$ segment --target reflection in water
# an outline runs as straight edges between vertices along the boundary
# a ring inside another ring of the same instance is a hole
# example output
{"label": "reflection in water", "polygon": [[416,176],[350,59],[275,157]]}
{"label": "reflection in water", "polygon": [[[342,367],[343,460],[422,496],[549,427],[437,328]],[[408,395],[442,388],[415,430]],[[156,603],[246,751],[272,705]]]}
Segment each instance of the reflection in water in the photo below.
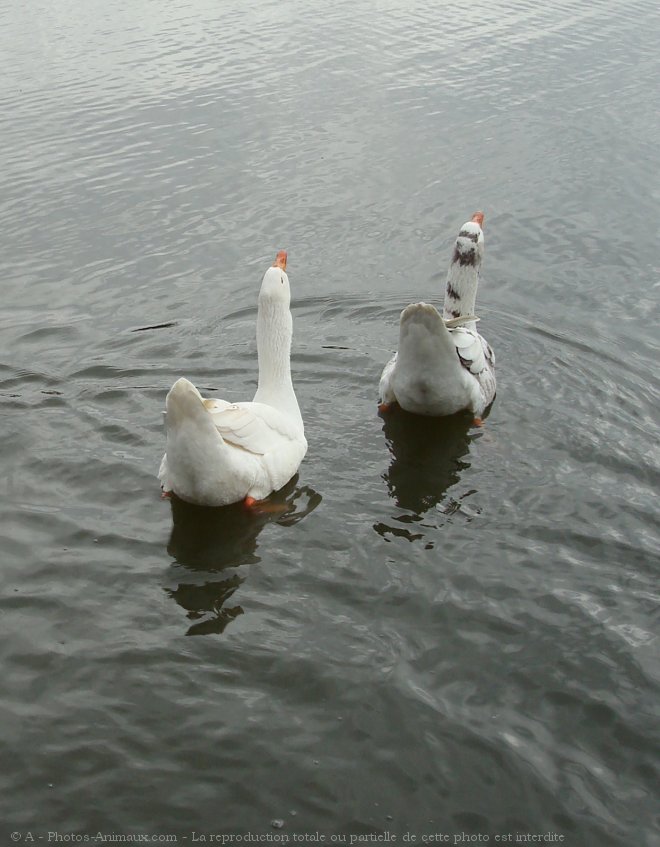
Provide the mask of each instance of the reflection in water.
{"label": "reflection in water", "polygon": [[228,624],[235,618],[244,613],[241,605],[225,606],[225,604],[244,580],[236,574],[229,578],[205,583],[200,585],[182,583],[175,589],[167,592],[187,611],[189,619],[199,621],[190,626],[186,634],[191,635],[222,633]]}
{"label": "reflection in water", "polygon": [[245,578],[234,573],[221,579],[209,579],[209,575],[225,569],[258,562],[261,558],[256,554],[258,536],[266,524],[275,522],[283,526],[294,526],[321,503],[321,495],[306,486],[296,488],[297,475],[285,487],[271,495],[267,502],[272,511],[252,513],[239,503],[227,507],[213,508],[192,505],[172,496],[171,501],[173,525],[167,550],[177,564],[185,567],[190,578],[167,591],[188,613],[190,620],[199,620],[189,628],[187,635],[222,633],[227,625],[244,611],[240,605],[230,606],[226,605]]}
{"label": "reflection in water", "polygon": [[[387,540],[387,535],[404,537],[411,541],[423,539],[424,535],[418,525],[424,513],[437,505],[441,513],[450,514],[464,508],[462,502],[451,499],[446,503],[442,502],[448,488],[458,482],[461,470],[469,467],[469,462],[462,458],[468,454],[470,443],[480,433],[470,430],[471,416],[459,415],[446,418],[432,418],[412,415],[396,407],[385,419],[383,429],[392,458],[388,471],[383,475],[391,495],[398,506],[413,514],[397,516],[397,523],[412,524],[411,528],[400,526],[391,527],[381,523],[375,525],[374,529]],[[475,492],[467,492],[464,497]]]}

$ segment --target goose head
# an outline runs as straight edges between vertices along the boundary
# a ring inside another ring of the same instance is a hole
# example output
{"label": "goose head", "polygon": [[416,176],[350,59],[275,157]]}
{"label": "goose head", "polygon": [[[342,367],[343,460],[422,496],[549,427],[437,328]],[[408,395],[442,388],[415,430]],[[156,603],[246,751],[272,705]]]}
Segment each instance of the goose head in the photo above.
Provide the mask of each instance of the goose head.
{"label": "goose head", "polygon": [[473,266],[478,267],[482,260],[484,249],[484,238],[483,234],[484,212],[478,211],[473,214],[471,219],[462,226],[455,243],[455,248],[452,262],[457,262],[461,266]]}
{"label": "goose head", "polygon": [[290,289],[288,277],[286,272],[287,256],[286,251],[281,250],[278,254],[272,266],[268,268],[263,278],[259,296],[259,303],[264,305],[271,304],[284,304],[289,307],[290,301]]}

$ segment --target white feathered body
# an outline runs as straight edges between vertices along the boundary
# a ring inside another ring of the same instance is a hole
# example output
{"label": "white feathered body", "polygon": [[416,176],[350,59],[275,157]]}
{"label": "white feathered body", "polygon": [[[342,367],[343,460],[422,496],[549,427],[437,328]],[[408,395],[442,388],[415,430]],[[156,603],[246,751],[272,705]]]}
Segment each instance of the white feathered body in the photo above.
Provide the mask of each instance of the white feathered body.
{"label": "white feathered body", "polygon": [[257,333],[259,364],[259,385],[253,401],[234,403],[217,399],[204,399],[194,385],[185,378],[178,379],[167,395],[165,417],[167,442],[159,473],[162,488],[189,502],[210,506],[228,505],[249,497],[260,500],[282,487],[294,476],[307,450],[303,422],[293,388],[290,371],[290,351],[292,330],[288,276],[280,267],[267,270],[260,294]]}
{"label": "white feathered body", "polygon": [[489,344],[477,333],[474,312],[480,263],[483,255],[483,231],[478,223],[471,221],[461,227],[448,274],[443,316],[433,305],[425,303],[410,304],[401,314],[398,351],[384,368],[379,385],[379,402],[386,406],[396,402],[407,412],[428,416],[446,416],[468,410],[479,417],[493,400],[496,392],[495,357]]}

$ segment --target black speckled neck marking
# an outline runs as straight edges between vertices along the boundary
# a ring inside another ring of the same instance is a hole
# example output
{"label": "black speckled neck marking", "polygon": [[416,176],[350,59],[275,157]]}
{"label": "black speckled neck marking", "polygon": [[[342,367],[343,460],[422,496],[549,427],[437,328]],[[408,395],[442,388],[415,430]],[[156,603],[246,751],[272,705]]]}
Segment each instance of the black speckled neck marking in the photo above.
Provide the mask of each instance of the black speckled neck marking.
{"label": "black speckled neck marking", "polygon": [[478,233],[466,230],[460,230],[458,237],[466,238],[472,241],[476,244],[478,241],[479,236]]}
{"label": "black speckled neck marking", "polygon": [[476,249],[474,247],[466,252],[461,252],[457,247],[454,252],[452,262],[454,263],[458,262],[461,266],[470,265],[475,265],[477,257]]}
{"label": "black speckled neck marking", "polygon": [[461,299],[461,295],[453,288],[451,282],[447,282],[446,295],[452,299],[457,301]]}

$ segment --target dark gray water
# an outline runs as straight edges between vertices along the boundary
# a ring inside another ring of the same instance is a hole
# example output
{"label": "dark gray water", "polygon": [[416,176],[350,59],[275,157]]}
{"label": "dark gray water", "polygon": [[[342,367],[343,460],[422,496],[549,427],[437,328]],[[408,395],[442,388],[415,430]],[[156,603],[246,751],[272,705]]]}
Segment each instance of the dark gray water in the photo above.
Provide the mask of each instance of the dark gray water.
{"label": "dark gray water", "polygon": [[[434,4],[353,0],[316,5],[281,2],[38,2],[5,4],[0,33],[0,85],[2,134],[0,372],[2,550],[0,780],[3,840],[106,834],[176,836],[180,844],[213,833],[266,837],[378,835],[447,835],[456,844],[535,834],[575,847],[653,845],[658,833],[653,797],[657,768],[658,379],[660,14],[652,2]],[[163,449],[164,394],[177,376],[187,375],[208,394],[248,400],[256,386],[255,301],[264,269],[281,247],[288,250],[294,314],[294,378],[311,448],[296,480],[278,497],[289,506],[283,516],[248,520],[239,509],[200,510],[160,500],[156,473]],[[454,236],[475,208],[485,209],[486,253],[477,311],[498,359],[498,396],[485,428],[379,419],[374,405],[380,370],[396,345],[398,312],[412,300],[440,298]]]}

